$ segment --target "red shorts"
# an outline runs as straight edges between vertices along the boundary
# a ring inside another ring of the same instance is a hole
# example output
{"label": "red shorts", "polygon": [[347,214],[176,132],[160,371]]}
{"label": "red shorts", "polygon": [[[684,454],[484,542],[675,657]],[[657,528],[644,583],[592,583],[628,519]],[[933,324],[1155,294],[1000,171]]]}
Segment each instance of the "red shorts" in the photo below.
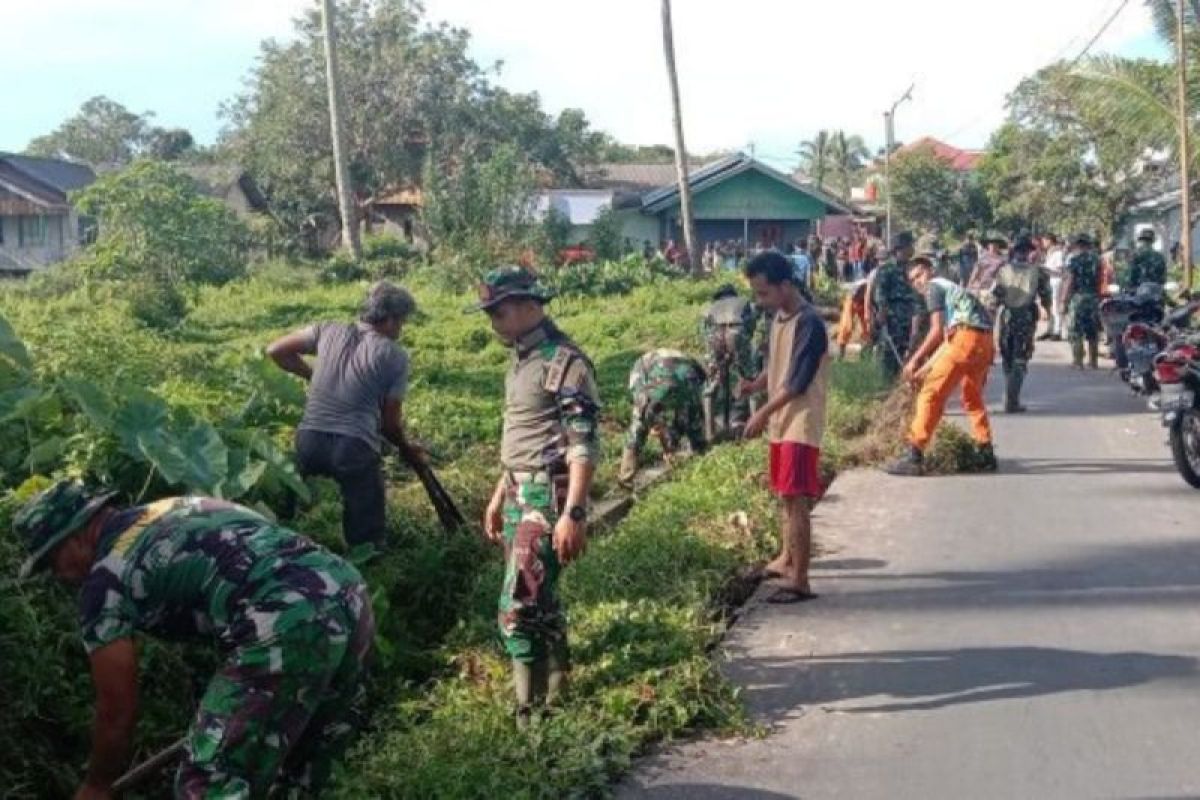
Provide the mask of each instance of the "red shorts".
{"label": "red shorts", "polygon": [[819,469],[820,449],[805,444],[786,442],[771,442],[769,446],[769,481],[772,492],[781,497],[792,497],[799,496],[818,500],[824,493]]}

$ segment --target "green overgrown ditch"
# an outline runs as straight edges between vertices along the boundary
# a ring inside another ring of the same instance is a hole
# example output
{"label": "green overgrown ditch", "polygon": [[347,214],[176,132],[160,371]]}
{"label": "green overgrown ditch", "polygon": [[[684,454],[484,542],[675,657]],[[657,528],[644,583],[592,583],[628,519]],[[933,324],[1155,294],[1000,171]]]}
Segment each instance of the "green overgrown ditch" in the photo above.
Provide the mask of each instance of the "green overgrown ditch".
{"label": "green overgrown ditch", "polygon": [[[498,554],[473,532],[442,534],[417,482],[397,464],[390,467],[389,516],[394,547],[384,559],[365,568],[380,625],[370,721],[336,781],[337,797],[599,796],[646,744],[701,728],[737,730],[746,724],[739,701],[707,657],[725,626],[722,605],[738,567],[765,557],[775,547],[773,507],[764,489],[764,447],[729,443],[675,471],[568,571],[563,584],[572,619],[575,681],[562,709],[521,736],[512,727],[506,665],[494,641],[494,606],[501,566]],[[199,289],[187,320],[164,333],[137,325],[121,292],[99,285],[58,293],[9,288],[0,298],[0,442],[0,530],[7,531],[13,509],[56,474],[68,473],[113,483],[129,501],[191,490],[216,492],[270,510],[279,508],[284,488],[298,484],[287,457],[303,398],[301,386],[265,363],[260,350],[276,335],[318,319],[352,319],[366,283],[331,283],[322,270],[275,265],[229,285]],[[42,581],[18,586],[10,581],[23,554],[11,535],[3,534],[0,549],[0,776],[7,797],[61,797],[72,791],[86,760],[91,689],[69,593]],[[437,470],[470,519],[478,519],[494,479],[504,372],[509,354],[492,336],[484,318],[460,314],[471,296],[444,288],[445,278],[428,269],[405,277],[424,313],[403,335],[414,365],[406,413],[413,433],[433,445]],[[662,271],[619,264],[556,277],[564,296],[553,303],[554,316],[594,359],[603,401],[605,458],[596,494],[614,492],[614,472],[628,410],[627,373],[643,350],[665,345],[699,353],[699,312],[719,281],[679,280]],[[177,737],[187,726],[193,691],[208,675],[216,657],[210,649],[145,642],[137,752],[140,758]],[[866,432],[882,386],[872,365],[852,362],[836,365],[825,466],[831,473],[850,458],[852,440]],[[292,526],[341,551],[339,501],[331,485],[319,483]]]}

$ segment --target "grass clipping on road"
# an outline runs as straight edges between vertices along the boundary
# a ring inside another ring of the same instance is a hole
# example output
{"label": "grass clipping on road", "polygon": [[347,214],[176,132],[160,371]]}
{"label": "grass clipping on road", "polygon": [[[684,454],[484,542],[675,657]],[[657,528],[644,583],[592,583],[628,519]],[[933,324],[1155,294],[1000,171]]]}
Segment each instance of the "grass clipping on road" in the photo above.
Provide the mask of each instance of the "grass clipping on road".
{"label": "grass clipping on road", "polygon": [[[855,466],[867,466],[878,465],[900,456],[907,442],[907,434],[916,409],[917,390],[910,384],[901,381],[878,406],[867,429],[851,446],[847,455],[847,464]],[[953,474],[971,471],[975,463],[975,446],[970,436],[957,425],[945,420],[939,426],[934,441],[926,454],[925,469],[927,474]]]}

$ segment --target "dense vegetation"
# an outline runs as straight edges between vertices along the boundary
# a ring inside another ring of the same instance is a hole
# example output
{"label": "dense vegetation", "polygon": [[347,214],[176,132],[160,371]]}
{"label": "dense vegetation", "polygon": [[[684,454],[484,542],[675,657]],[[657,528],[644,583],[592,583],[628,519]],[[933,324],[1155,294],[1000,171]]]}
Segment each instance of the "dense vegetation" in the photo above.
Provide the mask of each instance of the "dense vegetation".
{"label": "dense vegetation", "polygon": [[[442,534],[418,484],[396,465],[389,501],[394,551],[366,569],[381,625],[371,724],[339,785],[345,796],[484,796],[598,791],[644,742],[699,725],[733,725],[740,721],[737,702],[705,657],[720,628],[719,603],[735,567],[766,553],[772,536],[759,447],[731,445],[684,469],[592,548],[565,583],[573,614],[578,680],[565,711],[523,738],[511,733],[504,663],[493,643],[493,610],[500,558],[473,533]],[[278,511],[283,485],[302,489],[288,463],[289,439],[301,409],[302,387],[264,362],[260,349],[274,336],[312,320],[351,318],[367,284],[332,282],[325,268],[278,264],[257,267],[247,279],[195,289],[193,310],[177,328],[157,332],[135,321],[121,284],[95,283],[64,293],[50,292],[54,280],[4,292],[0,344],[0,528],[5,529],[15,506],[55,474],[65,472],[114,483],[129,501],[190,489],[217,493]],[[0,782],[12,796],[61,796],[70,790],[86,755],[90,688],[68,593],[46,583],[11,586],[6,576],[0,607],[0,721]],[[404,333],[415,371],[406,411],[413,432],[432,444],[440,475],[473,521],[478,518],[495,472],[503,371],[509,356],[480,317],[460,314],[470,297],[443,289],[435,272],[409,276],[424,315]],[[680,280],[628,261],[552,276],[565,295],[554,303],[556,318],[594,357],[604,403],[605,454],[596,493],[609,493],[628,405],[625,387],[630,364],[649,346],[670,346],[699,351],[698,313],[716,283]],[[194,683],[207,677],[214,654],[205,648],[146,644],[139,754],[163,744],[185,729]],[[830,453],[837,460],[844,436],[865,430],[866,401],[879,389],[872,369],[852,364],[838,368]],[[339,550],[339,503],[332,485],[319,483],[294,526]],[[22,554],[11,536],[0,537],[0,575],[11,576]],[[728,525],[734,511],[747,511],[749,525]]]}

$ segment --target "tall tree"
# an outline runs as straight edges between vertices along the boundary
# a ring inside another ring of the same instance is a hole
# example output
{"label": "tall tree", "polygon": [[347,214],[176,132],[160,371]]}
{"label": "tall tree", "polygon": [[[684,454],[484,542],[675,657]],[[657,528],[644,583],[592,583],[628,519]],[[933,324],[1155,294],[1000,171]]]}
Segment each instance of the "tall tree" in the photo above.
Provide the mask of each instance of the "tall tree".
{"label": "tall tree", "polygon": [[854,179],[860,174],[871,154],[862,137],[858,135],[848,135],[839,129],[833,136],[829,144],[829,158],[838,194],[845,200],[849,199]]}
{"label": "tall tree", "polygon": [[142,151],[151,128],[151,113],[135,114],[123,105],[104,96],[95,96],[84,102],[77,113],[66,120],[54,132],[35,138],[25,149],[31,155],[70,159],[97,165],[123,165],[129,163]]}
{"label": "tall tree", "polygon": [[680,95],[676,65],[670,0],[662,0],[662,20],[664,55],[671,95],[675,146],[675,159],[681,206],[681,223],[687,255],[693,272],[699,273],[702,263],[697,248],[692,211],[691,189],[688,176],[687,156],[683,128]]}
{"label": "tall tree", "polygon": [[324,39],[325,66],[332,150],[343,246],[355,261],[360,260],[362,255],[358,226],[357,211],[349,174],[346,153],[346,140],[343,127],[343,110],[344,106],[337,53],[336,13],[334,0],[322,0],[322,31]]}
{"label": "tall tree", "polygon": [[829,132],[821,129],[813,139],[800,143],[797,153],[800,158],[800,167],[814,184],[819,188],[825,188],[831,162],[831,142],[832,138]]}

